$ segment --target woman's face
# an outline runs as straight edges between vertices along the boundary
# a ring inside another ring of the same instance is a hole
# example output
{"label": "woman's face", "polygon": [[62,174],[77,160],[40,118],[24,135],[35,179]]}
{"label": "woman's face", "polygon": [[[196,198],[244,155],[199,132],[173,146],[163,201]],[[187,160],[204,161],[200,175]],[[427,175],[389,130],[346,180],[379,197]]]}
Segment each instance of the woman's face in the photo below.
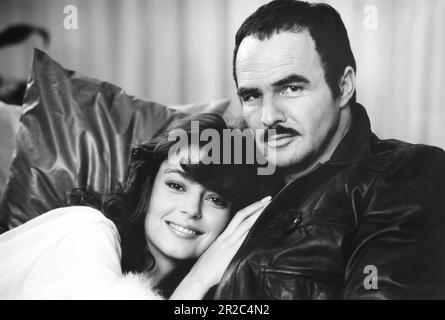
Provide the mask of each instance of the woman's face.
{"label": "woman's face", "polygon": [[149,247],[153,254],[160,254],[170,259],[187,259],[199,257],[210,245],[224,229],[229,222],[231,210],[231,203],[220,195],[191,180],[183,170],[178,162],[173,163],[166,160],[161,165],[154,182],[150,199],[149,207],[145,222],[146,235]]}

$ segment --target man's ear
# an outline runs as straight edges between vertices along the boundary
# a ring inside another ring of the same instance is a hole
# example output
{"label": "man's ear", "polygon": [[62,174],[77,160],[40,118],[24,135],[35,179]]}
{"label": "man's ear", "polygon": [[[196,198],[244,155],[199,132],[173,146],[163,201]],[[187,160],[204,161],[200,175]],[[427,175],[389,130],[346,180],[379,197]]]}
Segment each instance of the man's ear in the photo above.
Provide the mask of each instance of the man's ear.
{"label": "man's ear", "polygon": [[339,83],[340,90],[340,94],[338,98],[339,100],[339,104],[340,108],[342,108],[346,106],[349,102],[355,91],[356,87],[356,83],[355,72],[353,68],[349,66],[347,66],[344,71]]}

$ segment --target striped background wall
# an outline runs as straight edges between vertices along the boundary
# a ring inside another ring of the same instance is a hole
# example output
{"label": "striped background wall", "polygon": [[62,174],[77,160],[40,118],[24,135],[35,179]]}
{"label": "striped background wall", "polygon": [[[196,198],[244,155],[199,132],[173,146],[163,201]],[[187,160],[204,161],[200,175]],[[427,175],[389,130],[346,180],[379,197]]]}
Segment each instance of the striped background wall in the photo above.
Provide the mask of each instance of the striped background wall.
{"label": "striped background wall", "polygon": [[[49,48],[43,48],[40,39],[34,37],[21,44],[0,51],[0,72],[5,75],[26,77],[30,62],[32,46],[40,47],[65,66],[87,75],[109,81],[123,87],[130,93],[167,104],[178,104],[211,100],[227,97],[232,99],[232,111],[238,114],[240,110],[231,76],[231,65],[234,35],[241,22],[256,8],[268,0],[23,0],[0,0],[0,29],[10,23],[27,22],[46,27],[51,32],[52,40]],[[364,104],[370,115],[374,130],[382,137],[391,137],[445,147],[445,106],[443,99],[445,88],[445,0],[332,0],[327,2],[335,6],[342,16],[348,29],[358,66],[358,101]],[[70,4],[78,7],[79,30],[65,30],[63,26],[64,7]],[[367,28],[364,24],[369,4],[377,9],[378,29]]]}

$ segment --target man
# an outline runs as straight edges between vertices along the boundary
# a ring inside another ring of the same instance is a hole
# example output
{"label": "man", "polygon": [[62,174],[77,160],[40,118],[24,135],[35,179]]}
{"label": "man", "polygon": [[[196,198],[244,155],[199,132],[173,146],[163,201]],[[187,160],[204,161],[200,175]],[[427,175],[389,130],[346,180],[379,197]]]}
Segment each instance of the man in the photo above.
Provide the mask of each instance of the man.
{"label": "man", "polygon": [[345,27],[338,13],[328,5],[285,0],[272,2],[261,7],[244,22],[237,34],[233,61],[234,75],[246,122],[251,129],[276,129],[276,135],[259,137],[258,144],[275,152],[274,162],[285,178],[286,186],[265,210],[228,268],[216,292],[216,299],[382,299],[445,298],[445,152],[438,148],[422,145],[414,145],[395,140],[380,140],[371,132],[369,120],[364,107],[355,102],[355,80],[356,66]]}

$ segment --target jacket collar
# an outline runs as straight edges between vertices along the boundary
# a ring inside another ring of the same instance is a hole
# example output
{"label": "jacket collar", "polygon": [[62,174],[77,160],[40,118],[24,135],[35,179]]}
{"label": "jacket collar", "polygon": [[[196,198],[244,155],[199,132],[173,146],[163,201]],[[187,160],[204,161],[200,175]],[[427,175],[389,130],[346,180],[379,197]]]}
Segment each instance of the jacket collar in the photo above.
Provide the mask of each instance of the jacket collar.
{"label": "jacket collar", "polygon": [[352,116],[351,127],[335,150],[330,159],[327,163],[333,164],[348,163],[364,157],[370,154],[371,150],[370,139],[372,135],[370,121],[365,109],[360,103],[353,103],[351,106],[351,112]]}

